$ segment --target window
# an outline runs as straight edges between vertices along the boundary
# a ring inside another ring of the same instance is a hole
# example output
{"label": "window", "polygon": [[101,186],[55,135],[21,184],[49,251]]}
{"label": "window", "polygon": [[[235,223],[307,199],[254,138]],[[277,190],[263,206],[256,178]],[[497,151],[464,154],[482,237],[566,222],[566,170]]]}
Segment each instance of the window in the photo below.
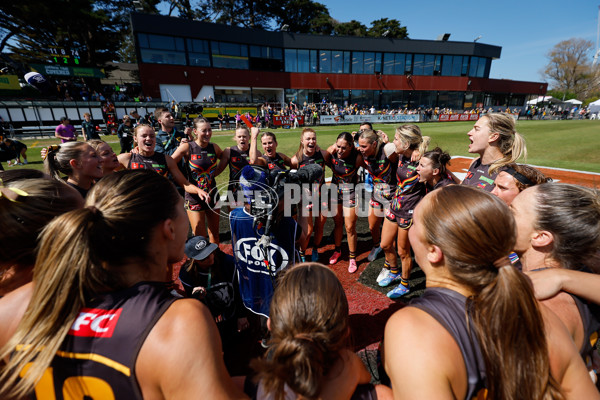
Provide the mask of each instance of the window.
{"label": "window", "polygon": [[424,63],[423,68],[423,75],[430,76],[434,75],[434,67],[435,57],[437,56],[431,55],[425,55]]}
{"label": "window", "polygon": [[352,52],[352,73],[355,74],[363,74],[364,72],[364,56],[363,52]]}
{"label": "window", "polygon": [[394,73],[397,75],[404,75],[405,73],[405,54],[399,53],[398,52],[395,56],[395,62]]}
{"label": "window", "polygon": [[445,76],[451,76],[452,72],[453,56],[445,55],[443,56],[442,65],[442,75]]}
{"label": "window", "polygon": [[205,40],[187,39],[188,59],[188,64],[194,66],[210,66],[210,54],[209,43]]}
{"label": "window", "polygon": [[469,71],[468,76],[475,77],[477,76],[477,72],[478,66],[479,57],[473,56],[471,58]]}
{"label": "window", "polygon": [[247,69],[249,68],[248,50],[248,46],[232,43],[212,41],[211,43],[213,66],[217,68],[224,68]]}
{"label": "window", "polygon": [[331,68],[331,72],[334,73],[343,73],[344,71],[344,52],[342,51],[332,51],[331,54],[332,59]]}
{"label": "window", "polygon": [[411,54],[406,54],[405,61],[405,66],[404,73],[405,75],[413,73],[412,72],[412,63],[413,55]]}
{"label": "window", "polygon": [[375,71],[375,53],[371,52],[365,52],[364,55],[364,73],[367,74],[373,74]]}
{"label": "window", "polygon": [[462,64],[462,56],[454,56],[452,70],[451,75],[454,76],[460,76],[461,72]]}
{"label": "window", "polygon": [[383,74],[385,74],[389,75],[394,74],[395,57],[395,53],[384,53],[383,58]]}
{"label": "window", "polygon": [[442,56],[440,55],[436,55],[435,57],[434,66],[433,76],[437,76],[441,75]]}
{"label": "window", "polygon": [[151,34],[138,34],[138,39],[142,61],[146,63],[172,64],[177,65],[186,65],[186,59],[184,43],[183,39],[170,36],[157,35]]}
{"label": "window", "polygon": [[288,72],[298,72],[297,50],[293,49],[285,49],[285,71]]}
{"label": "window", "polygon": [[327,50],[319,50],[319,71],[322,73],[327,73],[331,72],[331,51]]}
{"label": "window", "polygon": [[375,53],[375,72],[380,73],[382,72],[382,53]]}
{"label": "window", "polygon": [[250,45],[250,69],[255,70],[277,71],[281,71],[283,67],[281,57],[281,48],[274,48],[267,46],[260,46]]}
{"label": "window", "polygon": [[424,54],[416,54],[414,55],[413,74],[416,75],[424,75],[423,69],[424,67],[424,58],[425,58]]}

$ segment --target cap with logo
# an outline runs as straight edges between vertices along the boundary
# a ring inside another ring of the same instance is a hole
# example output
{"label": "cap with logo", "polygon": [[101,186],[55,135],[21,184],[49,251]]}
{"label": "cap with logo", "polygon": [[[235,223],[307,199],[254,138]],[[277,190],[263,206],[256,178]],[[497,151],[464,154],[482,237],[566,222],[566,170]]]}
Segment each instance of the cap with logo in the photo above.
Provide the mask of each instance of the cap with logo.
{"label": "cap with logo", "polygon": [[216,250],[218,249],[218,245],[214,243],[210,243],[208,239],[202,236],[195,236],[188,239],[185,245],[185,253],[187,257],[200,261],[205,259]]}

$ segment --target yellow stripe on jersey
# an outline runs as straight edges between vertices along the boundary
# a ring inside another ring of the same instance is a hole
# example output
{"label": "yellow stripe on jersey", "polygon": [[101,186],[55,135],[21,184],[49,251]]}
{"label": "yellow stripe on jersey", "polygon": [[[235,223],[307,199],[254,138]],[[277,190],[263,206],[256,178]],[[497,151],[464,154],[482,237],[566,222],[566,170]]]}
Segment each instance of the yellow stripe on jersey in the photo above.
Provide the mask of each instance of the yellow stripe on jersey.
{"label": "yellow stripe on jersey", "polygon": [[96,354],[90,353],[76,353],[60,351],[57,351],[56,355],[65,358],[69,358],[81,360],[89,360],[103,364],[120,372],[128,377],[131,376],[131,369],[119,363],[104,356]]}

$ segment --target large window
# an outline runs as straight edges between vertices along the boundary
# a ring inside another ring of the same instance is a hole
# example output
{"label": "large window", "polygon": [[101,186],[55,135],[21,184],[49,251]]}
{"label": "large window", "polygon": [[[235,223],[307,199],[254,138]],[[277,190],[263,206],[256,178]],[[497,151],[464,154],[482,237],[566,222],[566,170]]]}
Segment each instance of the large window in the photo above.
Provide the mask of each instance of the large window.
{"label": "large window", "polygon": [[285,49],[285,72],[293,72],[314,73],[318,72],[317,67],[317,57],[318,55],[316,50],[294,49]]}
{"label": "large window", "polygon": [[256,70],[277,71],[283,71],[282,49],[280,48],[265,46],[250,45],[250,69]]}
{"label": "large window", "polygon": [[189,65],[196,66],[210,66],[210,54],[209,43],[205,40],[187,39],[188,61]]}
{"label": "large window", "polygon": [[142,62],[149,63],[184,65],[186,64],[186,56],[183,38],[168,36],[149,34],[138,34],[138,38]]}
{"label": "large window", "polygon": [[424,75],[424,65],[425,55],[423,54],[416,54],[414,55],[413,74],[416,75]]}
{"label": "large window", "polygon": [[331,72],[331,51],[329,50],[319,50],[319,71],[322,73],[327,73]]}
{"label": "large window", "polygon": [[331,51],[331,73],[350,73],[350,51]]}
{"label": "large window", "polygon": [[234,43],[220,42],[214,41],[211,42],[213,66],[217,68],[224,68],[249,69],[248,46]]}

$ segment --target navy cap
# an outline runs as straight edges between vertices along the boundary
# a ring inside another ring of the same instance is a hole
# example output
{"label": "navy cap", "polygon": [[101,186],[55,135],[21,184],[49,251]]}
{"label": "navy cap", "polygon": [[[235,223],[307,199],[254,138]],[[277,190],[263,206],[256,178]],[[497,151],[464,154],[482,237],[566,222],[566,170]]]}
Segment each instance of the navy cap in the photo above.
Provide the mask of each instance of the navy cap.
{"label": "navy cap", "polygon": [[190,238],[186,241],[185,248],[185,253],[187,257],[200,261],[205,259],[216,250],[219,248],[217,244],[213,243],[210,243],[208,239],[202,236],[195,236]]}

